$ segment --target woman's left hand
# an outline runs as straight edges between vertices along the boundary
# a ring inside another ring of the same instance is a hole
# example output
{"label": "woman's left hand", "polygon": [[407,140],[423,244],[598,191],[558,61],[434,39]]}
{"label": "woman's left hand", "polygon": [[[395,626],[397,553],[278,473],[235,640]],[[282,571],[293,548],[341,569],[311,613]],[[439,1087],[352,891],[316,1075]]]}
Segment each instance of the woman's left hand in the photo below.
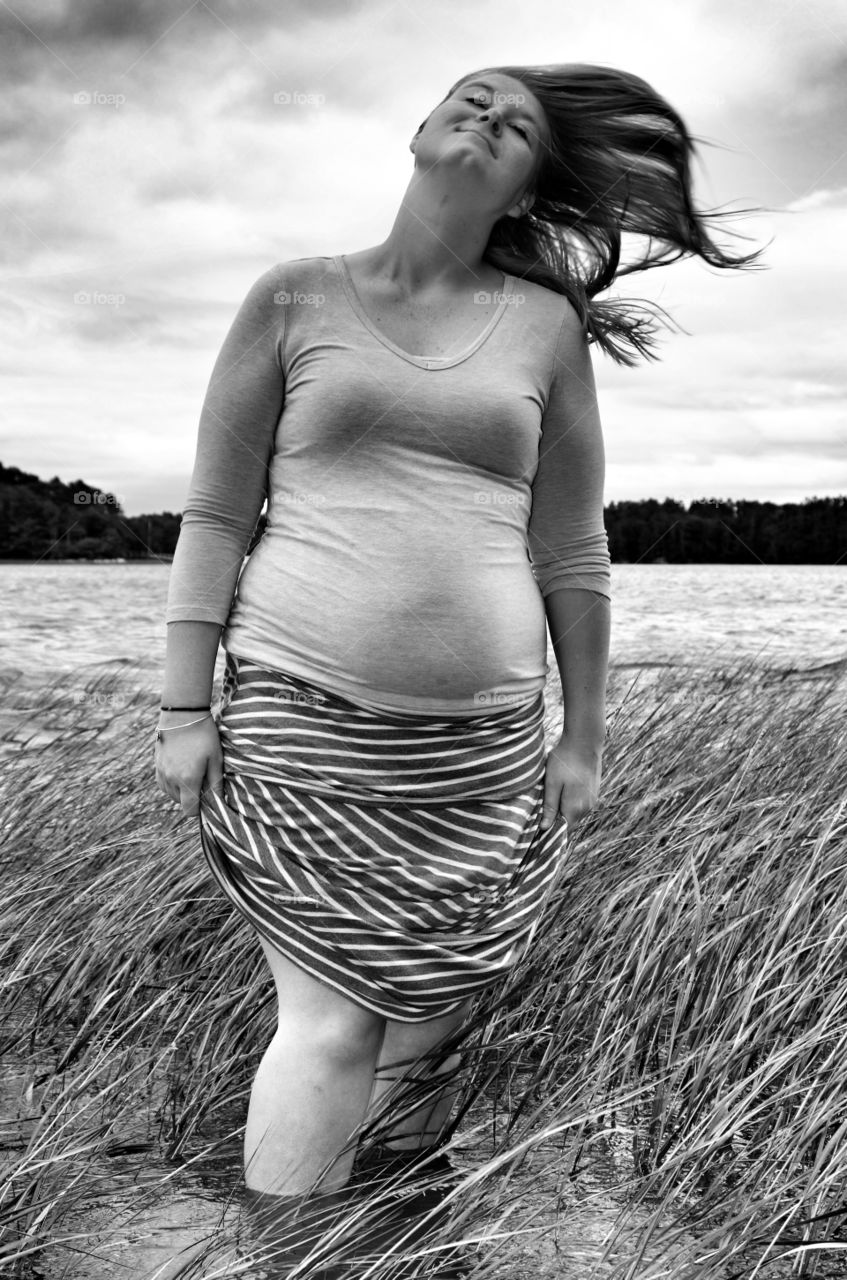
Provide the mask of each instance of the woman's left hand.
{"label": "woman's left hand", "polygon": [[596,808],[600,785],[603,747],[571,736],[566,731],[547,756],[541,829],[548,830],[558,813],[564,818],[570,831],[584,817]]}

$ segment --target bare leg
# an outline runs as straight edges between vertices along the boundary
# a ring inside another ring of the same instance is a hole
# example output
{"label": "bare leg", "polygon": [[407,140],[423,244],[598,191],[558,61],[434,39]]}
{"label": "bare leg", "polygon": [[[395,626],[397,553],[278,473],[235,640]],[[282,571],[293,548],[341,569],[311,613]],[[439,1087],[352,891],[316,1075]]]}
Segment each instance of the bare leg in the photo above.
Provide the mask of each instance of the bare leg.
{"label": "bare leg", "polygon": [[[457,1010],[442,1017],[415,1024],[386,1020],[384,1039],[379,1054],[375,1081],[369,1111],[374,1109],[398,1077],[411,1074],[418,1078],[435,1074],[449,1076],[459,1068],[461,1059],[459,1054],[452,1054],[434,1070],[430,1062],[415,1067],[414,1060],[437,1044],[441,1039],[460,1026],[467,1019],[473,1000],[469,1000]],[[415,1112],[401,1119],[383,1134],[393,1149],[412,1149],[431,1144],[450,1115],[457,1090],[447,1085],[440,1096],[429,1100]]]}
{"label": "bare leg", "polygon": [[[342,1150],[366,1113],[386,1019],[359,1006],[305,972],[260,937],[274,977],[279,1003],[279,1026],[257,1070],[249,1104],[244,1147],[246,1182],[249,1189],[280,1195],[295,1195],[310,1188],[324,1167]],[[355,1142],[334,1163],[319,1185],[322,1191],[334,1191],[347,1184],[355,1152]]]}

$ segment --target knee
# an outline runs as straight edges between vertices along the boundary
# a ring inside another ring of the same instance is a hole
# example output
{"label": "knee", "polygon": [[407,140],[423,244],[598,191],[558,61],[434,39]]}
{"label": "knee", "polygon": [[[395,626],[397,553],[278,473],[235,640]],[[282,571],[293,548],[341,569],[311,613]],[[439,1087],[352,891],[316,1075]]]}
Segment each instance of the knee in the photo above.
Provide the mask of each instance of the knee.
{"label": "knee", "polygon": [[375,1063],[382,1040],[384,1018],[358,1010],[352,1014],[345,1013],[326,1016],[319,1020],[317,1031],[317,1040],[323,1055],[339,1064],[361,1065],[367,1062]]}
{"label": "knee", "polygon": [[285,1035],[294,1035],[324,1062],[331,1062],[337,1066],[359,1066],[375,1062],[382,1040],[384,1019],[377,1015],[354,1007],[349,1009],[322,1010],[307,1018],[299,1017],[292,1021],[281,1019],[279,1031]]}

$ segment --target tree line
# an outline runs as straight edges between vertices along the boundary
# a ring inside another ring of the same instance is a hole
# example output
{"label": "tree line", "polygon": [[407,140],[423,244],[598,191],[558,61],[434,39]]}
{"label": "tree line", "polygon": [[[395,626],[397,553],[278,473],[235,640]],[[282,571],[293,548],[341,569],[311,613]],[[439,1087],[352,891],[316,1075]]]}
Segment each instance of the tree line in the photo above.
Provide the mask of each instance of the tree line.
{"label": "tree line", "polygon": [[674,499],[612,502],[605,509],[605,522],[613,562],[721,563],[824,564],[847,561],[847,495],[831,497],[810,497],[799,503],[785,503],[703,498],[686,505]]}
{"label": "tree line", "polygon": [[[688,504],[669,498],[611,502],[604,510],[612,561],[620,563],[781,563],[804,564],[847,562],[847,496],[809,498],[798,504],[703,498]],[[48,481],[0,462],[0,559],[43,561],[76,560],[140,560],[172,557],[178,538],[181,514],[168,512],[126,516],[116,498],[81,480],[63,482],[57,476]],[[262,513],[250,545],[250,551],[264,532],[266,517]]]}
{"label": "tree line", "polygon": [[43,561],[111,559],[140,560],[172,556],[179,532],[181,515],[169,512],[126,517],[114,494],[102,491],[82,480],[62,481],[57,477],[45,481],[16,467],[7,467],[0,463],[0,559]]}

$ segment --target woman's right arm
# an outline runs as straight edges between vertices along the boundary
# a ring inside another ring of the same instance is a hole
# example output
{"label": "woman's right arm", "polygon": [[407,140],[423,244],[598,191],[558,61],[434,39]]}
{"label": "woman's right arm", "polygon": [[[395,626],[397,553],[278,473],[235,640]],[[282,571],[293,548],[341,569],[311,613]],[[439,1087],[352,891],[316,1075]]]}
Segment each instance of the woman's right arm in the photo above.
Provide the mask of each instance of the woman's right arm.
{"label": "woman's right arm", "polygon": [[[170,574],[166,614],[167,642],[162,699],[163,706],[209,707],[218,645],[231,608],[238,576],[267,492],[268,467],[284,398],[282,354],[285,312],[281,269],[279,264],[262,275],[250,289],[228,333],[214,367],[200,417],[195,463]],[[197,814],[200,790],[220,782],[222,763],[217,728],[211,717],[196,722],[203,712],[162,712],[158,726],[164,731],[156,746],[156,775],[160,788],[190,816]]]}
{"label": "woman's right arm", "polygon": [[[210,704],[215,663],[222,629],[219,624],[200,621],[177,621],[168,625],[165,670],[161,702],[165,706],[197,706]],[[188,716],[162,712],[162,723],[177,723]]]}
{"label": "woman's right arm", "polygon": [[[215,719],[201,711],[188,712],[162,711],[159,720],[159,728],[166,730],[156,744],[155,761],[156,778],[161,790],[181,806],[186,816],[196,816],[199,810],[199,796],[203,789],[220,787],[223,774],[223,760]],[[221,631],[219,624],[200,621],[179,621],[169,624],[162,701],[165,706],[199,707],[210,704],[215,662]]]}

